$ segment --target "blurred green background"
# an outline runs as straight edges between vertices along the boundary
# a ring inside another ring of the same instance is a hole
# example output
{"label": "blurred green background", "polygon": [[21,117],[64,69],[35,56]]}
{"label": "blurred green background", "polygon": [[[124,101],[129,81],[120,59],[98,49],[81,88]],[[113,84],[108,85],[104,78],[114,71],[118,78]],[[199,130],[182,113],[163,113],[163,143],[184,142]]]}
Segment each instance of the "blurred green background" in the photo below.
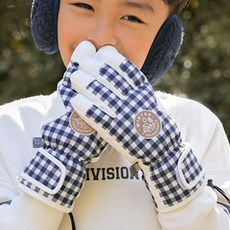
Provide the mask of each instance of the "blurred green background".
{"label": "blurred green background", "polygon": [[[223,123],[229,139],[230,139],[230,69],[229,65],[230,51],[230,0],[192,0],[190,7],[184,10],[179,14],[184,24],[186,34],[182,48],[171,70],[156,87],[157,89],[191,98],[203,103],[215,113]],[[62,76],[64,68],[58,54],[50,56],[36,50],[33,43],[30,32],[30,24],[29,17],[31,4],[31,0],[0,0],[1,31],[0,42],[0,104],[6,103],[19,98],[40,94],[48,94],[56,89],[56,84]]]}

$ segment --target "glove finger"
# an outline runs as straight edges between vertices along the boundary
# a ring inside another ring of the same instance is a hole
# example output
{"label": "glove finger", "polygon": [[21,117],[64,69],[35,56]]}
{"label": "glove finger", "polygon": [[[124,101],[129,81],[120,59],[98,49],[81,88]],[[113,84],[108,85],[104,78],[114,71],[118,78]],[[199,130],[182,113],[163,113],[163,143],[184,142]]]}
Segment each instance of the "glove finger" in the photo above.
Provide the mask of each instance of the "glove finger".
{"label": "glove finger", "polygon": [[79,64],[78,64],[81,59],[88,56],[94,56],[96,52],[96,48],[95,47],[91,42],[87,41],[82,41],[75,49],[71,57],[70,62],[67,67],[67,69],[63,77],[63,83],[62,81],[63,87],[64,88],[71,88],[70,79],[70,75],[78,69]]}
{"label": "glove finger", "polygon": [[115,116],[115,112],[120,104],[121,107],[121,99],[115,95],[112,91],[105,86],[99,82],[93,77],[87,73],[80,70],[74,73],[71,77],[71,81],[73,89],[78,93],[77,96],[80,95],[84,96],[86,101],[88,100],[92,102],[93,104],[111,116]]}
{"label": "glove finger", "polygon": [[96,49],[92,42],[86,41],[82,41],[75,49],[71,57],[71,62],[75,63],[79,63],[80,59],[81,59],[88,56],[94,56],[96,53]]}
{"label": "glove finger", "polygon": [[110,46],[103,46],[96,54],[97,58],[98,58],[104,61],[109,65],[113,67],[125,80],[128,84],[132,86],[133,89],[141,85],[147,80],[143,73],[132,63],[116,50],[114,47]]}
{"label": "glove finger", "polygon": [[94,77],[100,82],[103,84],[118,96],[122,99],[132,88],[126,80],[121,76],[119,74],[115,69],[108,65],[103,61],[98,59],[95,57],[88,57],[81,59],[79,62],[79,70],[86,72]]}

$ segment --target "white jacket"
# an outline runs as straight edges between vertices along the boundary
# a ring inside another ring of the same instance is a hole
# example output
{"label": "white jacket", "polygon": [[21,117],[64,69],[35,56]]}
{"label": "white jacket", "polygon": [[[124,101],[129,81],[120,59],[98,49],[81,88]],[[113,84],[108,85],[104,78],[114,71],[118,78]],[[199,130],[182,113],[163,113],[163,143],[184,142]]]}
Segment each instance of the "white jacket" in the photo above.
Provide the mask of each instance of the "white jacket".
{"label": "white jacket", "polygon": [[[85,185],[75,203],[73,213],[75,219],[77,230],[179,230],[192,230],[196,229],[209,230],[230,230],[230,218],[223,206],[217,203],[217,194],[209,187],[205,187],[198,197],[179,210],[165,214],[157,214],[151,196],[139,174],[135,179],[130,176],[128,161],[114,149],[109,146],[98,161],[88,167]],[[69,216],[53,209],[25,194],[17,186],[16,177],[23,169],[36,151],[32,144],[33,137],[40,137],[40,127],[43,116],[52,104],[57,94],[46,96],[37,96],[13,102],[0,107],[0,202],[12,201],[10,204],[0,204],[0,230],[66,230],[71,229]],[[158,92],[157,94],[162,104],[168,112],[176,121],[182,133],[183,140],[190,143],[195,153],[205,170],[207,179],[213,179],[215,184],[225,189],[226,194],[230,197],[230,150],[228,141],[221,123],[215,115],[202,105],[194,101]],[[219,200],[224,201],[221,196]]]}

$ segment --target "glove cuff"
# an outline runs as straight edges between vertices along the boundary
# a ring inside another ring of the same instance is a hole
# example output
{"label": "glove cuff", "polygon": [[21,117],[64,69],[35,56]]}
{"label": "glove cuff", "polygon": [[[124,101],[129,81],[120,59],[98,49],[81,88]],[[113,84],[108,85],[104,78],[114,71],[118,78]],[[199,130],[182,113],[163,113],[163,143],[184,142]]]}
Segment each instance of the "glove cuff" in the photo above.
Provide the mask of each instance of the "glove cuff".
{"label": "glove cuff", "polygon": [[152,195],[156,204],[158,211],[162,213],[165,212],[169,212],[183,206],[189,202],[197,196],[204,185],[205,173],[201,166],[198,162],[189,145],[187,143],[182,147],[173,151],[173,153],[168,153],[164,158],[161,158],[151,166],[147,166],[143,164],[139,163],[142,170],[143,170],[146,184]]}
{"label": "glove cuff", "polygon": [[[60,161],[51,154],[50,155],[50,151],[54,151],[49,149],[49,152],[41,148],[36,154],[34,158],[30,162],[23,172],[18,175],[17,179],[19,183],[19,187],[25,192],[44,203],[60,211],[65,212],[70,212],[72,208],[75,198],[80,192],[85,176],[85,169],[79,161],[70,169],[68,165],[66,166]],[[74,167],[74,172],[72,171]]]}

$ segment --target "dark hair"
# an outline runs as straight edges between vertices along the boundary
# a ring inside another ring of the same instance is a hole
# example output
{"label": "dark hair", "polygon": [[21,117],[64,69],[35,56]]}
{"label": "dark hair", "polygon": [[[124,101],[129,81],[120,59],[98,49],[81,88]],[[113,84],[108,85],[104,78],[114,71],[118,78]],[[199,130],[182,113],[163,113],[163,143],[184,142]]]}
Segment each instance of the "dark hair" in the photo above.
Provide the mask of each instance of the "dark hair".
{"label": "dark hair", "polygon": [[191,0],[162,0],[165,1],[171,8],[171,14],[175,14],[179,12],[180,10],[184,8],[190,4]]}

